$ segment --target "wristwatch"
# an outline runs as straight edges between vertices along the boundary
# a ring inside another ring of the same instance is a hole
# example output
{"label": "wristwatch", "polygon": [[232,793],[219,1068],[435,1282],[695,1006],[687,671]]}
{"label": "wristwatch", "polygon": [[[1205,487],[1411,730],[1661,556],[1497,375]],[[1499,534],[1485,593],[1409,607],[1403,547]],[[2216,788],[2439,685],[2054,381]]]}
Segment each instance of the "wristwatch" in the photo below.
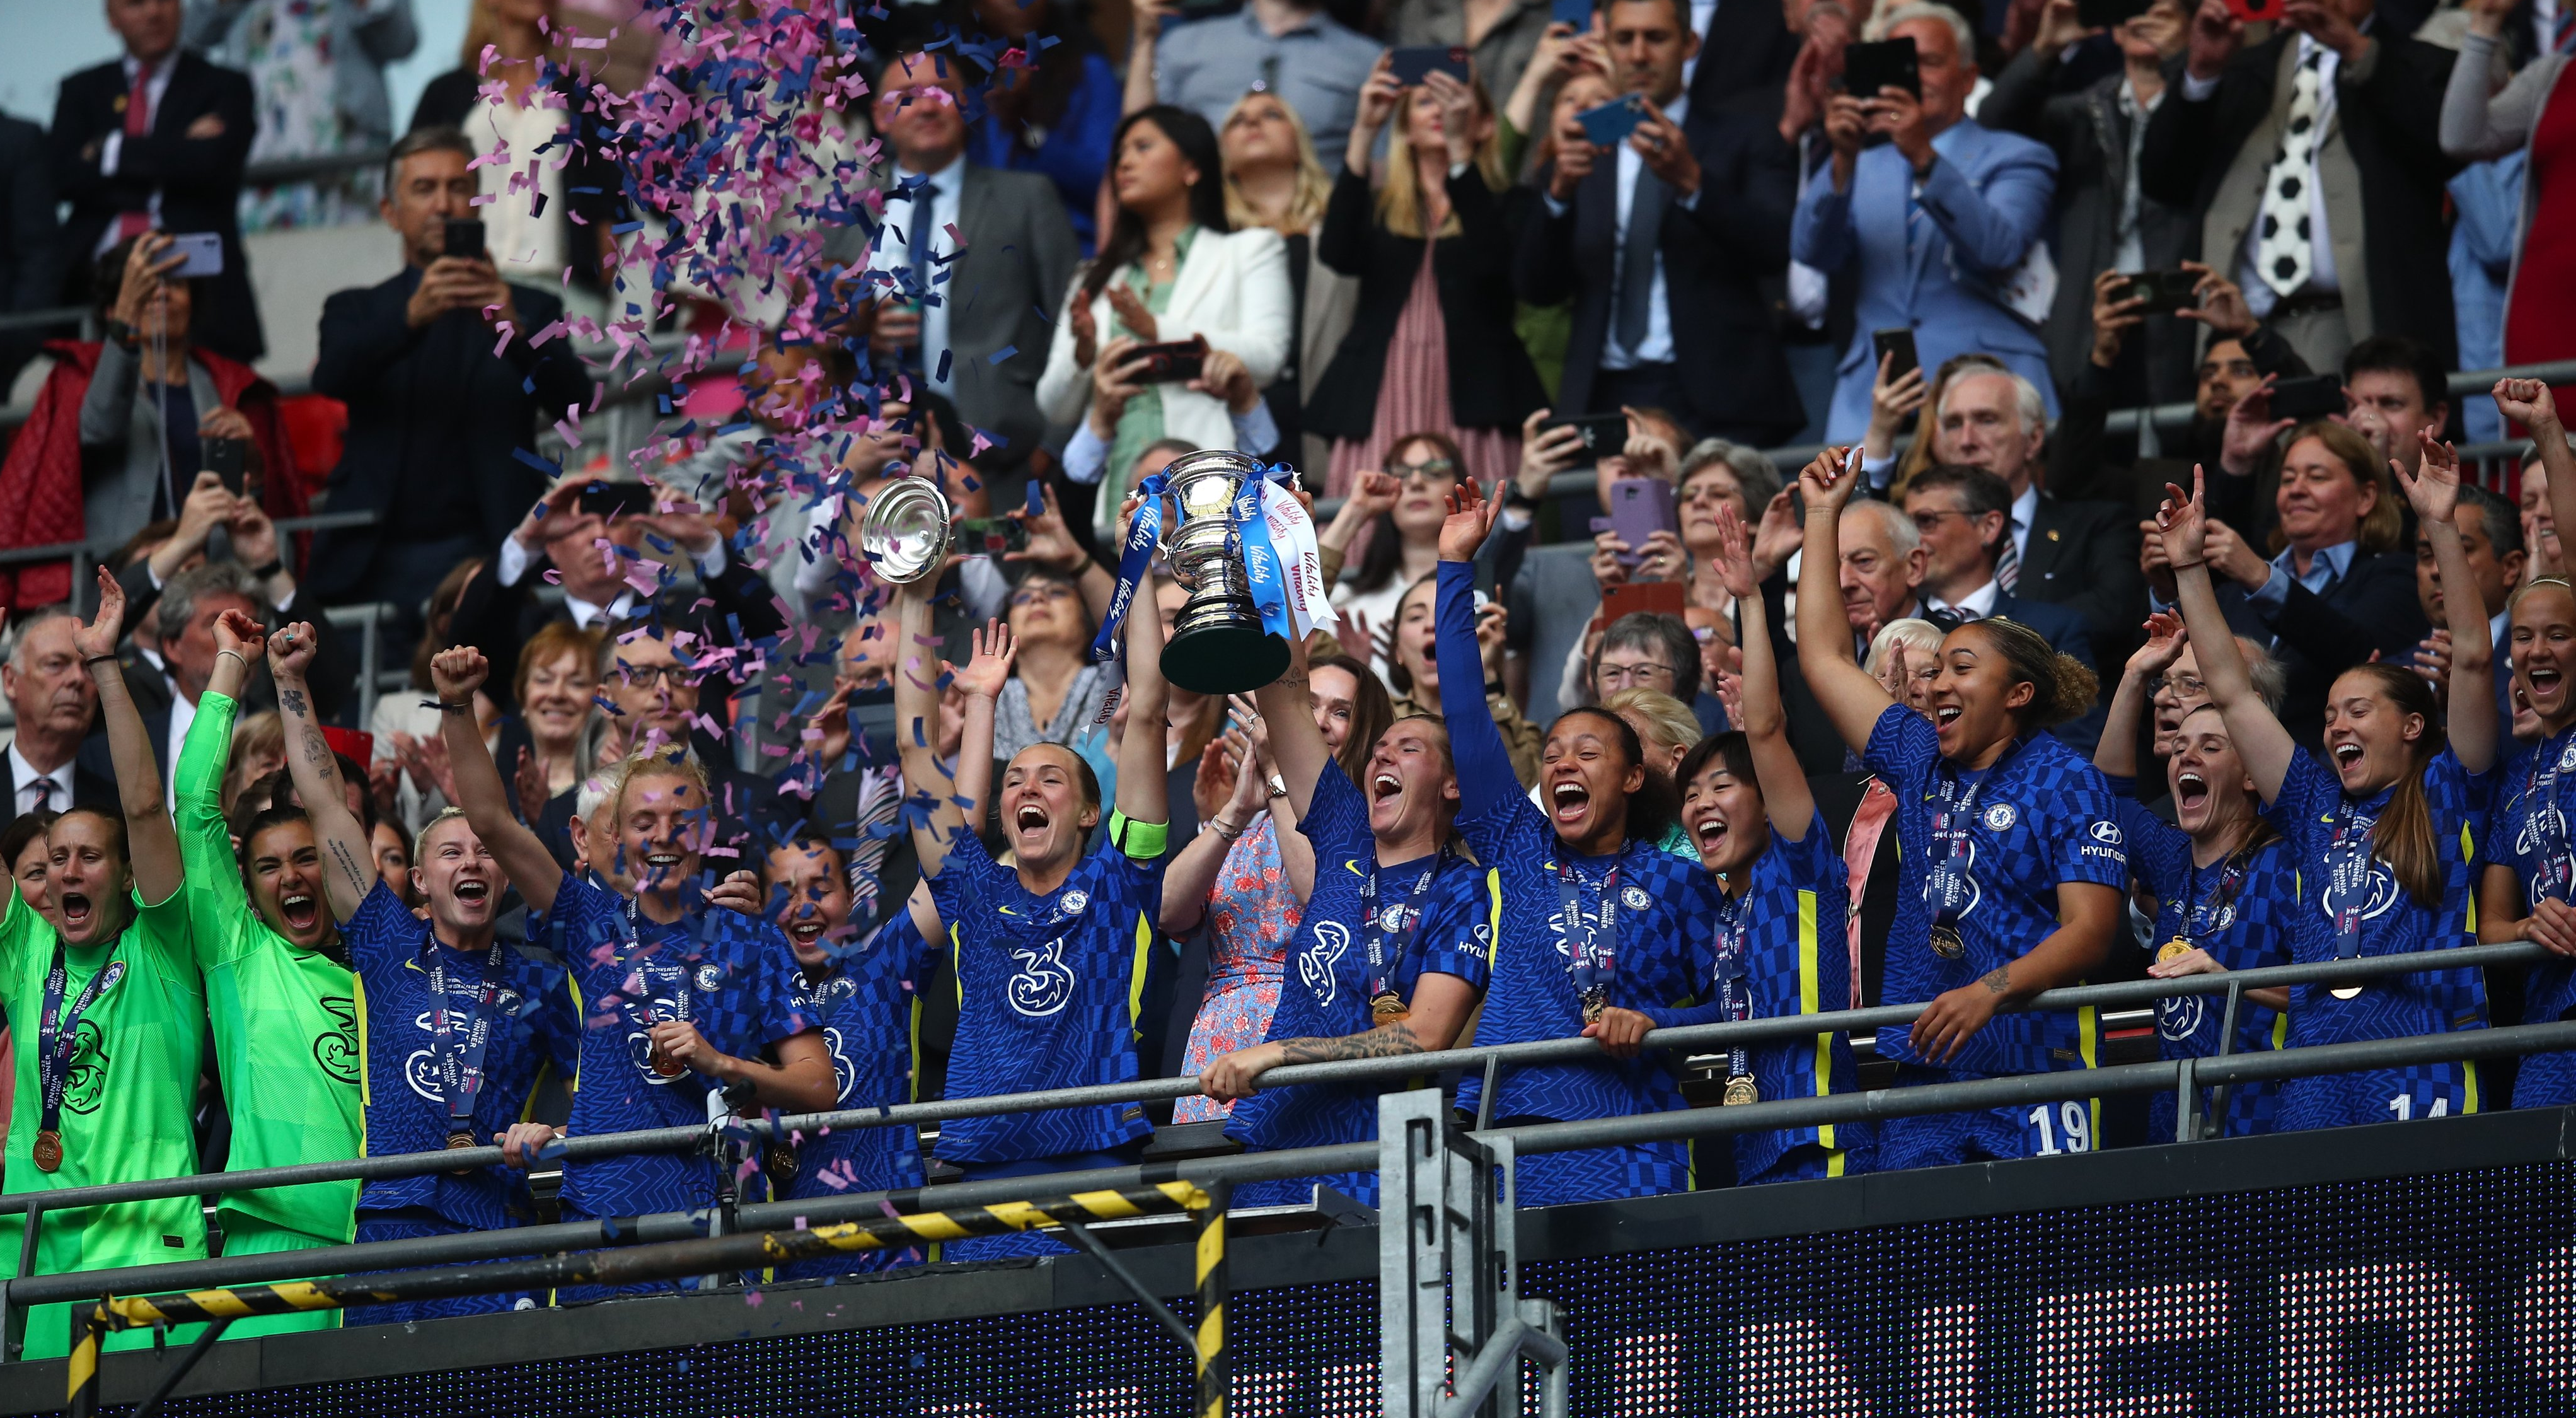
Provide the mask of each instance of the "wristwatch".
{"label": "wristwatch", "polygon": [[1541,505],[1540,500],[1526,493],[1515,478],[1507,482],[1504,497],[1505,506],[1536,511]]}
{"label": "wristwatch", "polygon": [[139,348],[139,333],[134,326],[121,320],[110,318],[105,325],[105,333],[108,339],[130,351]]}
{"label": "wristwatch", "polygon": [[1279,774],[1273,773],[1267,778],[1268,796],[1272,798],[1279,798],[1287,795],[1288,789],[1283,777]]}

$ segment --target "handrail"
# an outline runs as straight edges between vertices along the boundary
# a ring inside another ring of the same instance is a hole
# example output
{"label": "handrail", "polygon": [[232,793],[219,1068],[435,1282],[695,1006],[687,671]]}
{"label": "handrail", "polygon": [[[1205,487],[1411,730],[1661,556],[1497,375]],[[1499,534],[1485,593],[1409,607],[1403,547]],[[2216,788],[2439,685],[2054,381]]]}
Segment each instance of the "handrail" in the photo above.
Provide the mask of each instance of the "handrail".
{"label": "handrail", "polygon": [[[2033,1013],[2150,1003],[2165,998],[2310,983],[2338,983],[2425,970],[2527,964],[2558,958],[2536,943],[2507,943],[2182,977],[2072,987],[2041,993],[2014,1012]],[[0,1195],[0,1216],[24,1213],[32,1203],[45,1210],[356,1180],[382,1180],[500,1164],[501,1148],[491,1146],[350,1159]],[[790,1139],[795,1134],[1161,1100],[1199,1093],[1196,1075],[736,1121],[727,1129],[764,1142]],[[1263,1087],[1355,1083],[1485,1066],[1490,1060],[1514,1066],[1601,1058],[1600,1045],[1580,1037],[1470,1047],[1381,1059],[1358,1059],[1279,1067],[1263,1075]],[[1652,1030],[1644,1043],[1657,1049],[1714,1051],[1738,1045],[1908,1024],[1931,1006],[1927,1002]],[[708,1136],[707,1125],[566,1137],[560,1155],[574,1161],[631,1153],[691,1151]]]}
{"label": "handrail", "polygon": [[[123,542],[101,543],[84,540],[15,548],[0,549],[0,566],[38,562],[83,555],[94,561],[116,550]],[[372,508],[340,512],[325,512],[274,520],[273,525],[280,534],[341,529],[374,525],[382,515]]]}

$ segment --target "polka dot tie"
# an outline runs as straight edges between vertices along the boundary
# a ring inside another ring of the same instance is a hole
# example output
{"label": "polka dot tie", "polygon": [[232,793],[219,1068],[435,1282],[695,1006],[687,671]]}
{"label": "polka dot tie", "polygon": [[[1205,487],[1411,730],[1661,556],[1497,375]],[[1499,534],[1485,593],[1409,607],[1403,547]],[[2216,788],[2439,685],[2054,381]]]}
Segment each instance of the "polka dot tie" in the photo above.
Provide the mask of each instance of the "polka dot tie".
{"label": "polka dot tie", "polygon": [[2280,147],[2268,171],[2259,212],[2260,232],[2257,248],[2259,272],[2266,285],[2283,298],[2292,295],[2308,282],[2313,270],[2310,184],[2322,110],[2322,60],[2327,50],[2311,43],[2298,67]]}

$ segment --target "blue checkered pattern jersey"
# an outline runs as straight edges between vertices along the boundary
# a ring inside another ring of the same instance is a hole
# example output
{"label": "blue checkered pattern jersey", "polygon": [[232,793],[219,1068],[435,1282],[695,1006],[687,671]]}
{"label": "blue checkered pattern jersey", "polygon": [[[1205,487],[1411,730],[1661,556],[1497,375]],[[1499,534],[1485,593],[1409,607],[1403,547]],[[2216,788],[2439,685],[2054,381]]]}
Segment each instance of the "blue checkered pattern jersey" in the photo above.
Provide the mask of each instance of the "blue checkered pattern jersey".
{"label": "blue checkered pattern jersey", "polygon": [[[794,969],[792,951],[774,925],[722,908],[695,907],[680,921],[665,926],[636,915],[633,940],[621,897],[592,880],[565,873],[551,911],[531,918],[531,937],[555,949],[566,963],[583,1027],[569,1129],[574,1136],[666,1127],[703,1127],[709,1119],[708,1080],[692,1071],[664,1078],[650,1064],[646,1018],[690,1020],[713,1048],[736,1058],[758,1058],[763,1050],[814,1025],[796,1014],[782,984]],[[715,1204],[719,1179],[714,1161],[693,1155],[640,1155],[576,1161],[567,1165],[562,1195],[566,1212],[594,1218],[684,1210]]]}
{"label": "blue checkered pattern jersey", "polygon": [[[2288,964],[2291,919],[2298,906],[2298,855],[2286,839],[2276,838],[2236,859],[2197,865],[2189,836],[2136,802],[2133,778],[2109,777],[2133,872],[2159,902],[2149,954],[2183,935],[2230,971]],[[2170,996],[2158,1002],[2156,1013],[2160,1058],[2212,1058],[2220,1053],[2225,996]],[[2280,1089],[2273,1081],[2238,1082],[2229,1089],[2225,1136],[2244,1136],[2272,1131]],[[2229,1052],[2247,1053],[2284,1048],[2289,1016],[2247,1000],[2240,1002],[2236,1036]],[[2149,1098],[2149,1141],[2164,1142],[2174,1139],[2175,1099],[2169,1091]],[[2203,1107],[2213,1091],[2204,1089]]]}
{"label": "blue checkered pattern jersey", "polygon": [[[1483,672],[1472,625],[1472,566],[1444,560],[1437,573],[1437,646],[1444,713],[1462,800],[1457,830],[1500,878],[1503,907],[1476,1042],[1496,1044],[1578,1036],[1585,1027],[1560,903],[1560,867],[1572,871],[1581,912],[1598,923],[1607,879],[1615,869],[1615,972],[1608,982],[1608,1004],[1648,1014],[1659,1027],[1715,1021],[1717,1006],[1697,1003],[1719,889],[1704,868],[1632,836],[1614,856],[1586,860],[1567,851],[1544,815],[1523,795],[1482,694]],[[1505,1070],[1493,1114],[1497,1118],[1585,1119],[1685,1107],[1667,1056],[1651,1048],[1635,1059],[1535,1065]],[[1689,1181],[1688,1149],[1679,1142],[1523,1158],[1517,1170],[1520,1204],[1532,1206],[1683,1189]],[[1471,1078],[1461,1085],[1459,1107],[1477,1108],[1482,1079]]]}
{"label": "blue checkered pattern jersey", "polygon": [[[2478,843],[2481,871],[2500,866],[2514,873],[2518,900],[2526,915],[2543,899],[2576,900],[2576,821],[2569,814],[2576,801],[2576,726],[2518,753],[2502,772],[2488,826]],[[2513,1104],[2518,1108],[2576,1103],[2576,1052],[2530,1055],[2520,1061],[2513,1083]],[[2554,957],[2528,974],[2521,1022],[2538,1024],[2576,1017],[2576,962]]]}
{"label": "blue checkered pattern jersey", "polygon": [[[445,1147],[450,1123],[433,1034],[436,1005],[432,966],[444,977],[453,1022],[469,1018],[490,981],[496,1018],[483,1058],[484,1079],[473,1110],[473,1138],[483,1146],[523,1117],[539,1077],[550,1066],[566,1079],[574,1075],[579,1032],[560,960],[540,957],[509,941],[497,941],[487,953],[458,951],[435,941],[428,923],[414,916],[380,880],[342,929],[359,976],[361,1027],[368,1072],[364,1115],[368,1156],[435,1151]],[[461,1230],[494,1229],[521,1223],[534,1215],[523,1173],[498,1165],[468,1171],[369,1181],[359,1201],[360,1213],[420,1209]]]}
{"label": "blue checkered pattern jersey", "polygon": [[[1768,827],[1769,843],[1749,867],[1744,894],[1731,910],[1742,926],[1750,1017],[1765,1018],[1835,1011],[1849,1007],[1851,984],[1846,925],[1848,869],[1821,814],[1795,842]],[[1738,1184],[1835,1177],[1870,1171],[1877,1160],[1877,1128],[1866,1122],[1737,1134],[1732,1142]],[[1840,1031],[1753,1047],[1746,1058],[1764,1102],[1858,1091],[1856,1068],[1847,1037]],[[1716,951],[1723,945],[1723,934],[1713,935],[1701,993],[1719,998]]]}
{"label": "blue checkered pattern jersey", "polygon": [[[2485,820],[2497,774],[2471,775],[2447,747],[2436,754],[2421,776],[2441,868],[2441,898],[2429,904],[2407,892],[2374,852],[2360,887],[2359,955],[2421,953],[2472,943],[2472,828]],[[2433,1034],[2485,1026],[2485,1002],[2478,970],[2429,971],[2372,980],[2354,999],[2337,1000],[2325,984],[2294,987],[2288,1045],[2298,1047]],[[2392,789],[2357,802],[2347,796],[2334,769],[2301,748],[2295,752],[2271,816],[2297,847],[2303,884],[2301,908],[2293,915],[2292,959],[2305,965],[2338,958],[2331,843],[2346,814],[2363,841],[2391,803]],[[2278,1124],[2283,1131],[2462,1114],[2480,1109],[2478,1070],[2472,1062],[2451,1062],[2285,1081]]]}
{"label": "blue checkered pattern jersey", "polygon": [[[1266,1039],[1328,1038],[1360,1034],[1374,1027],[1367,982],[1370,970],[1362,927],[1362,885],[1377,863],[1366,801],[1337,764],[1328,762],[1318,779],[1309,811],[1297,826],[1315,846],[1315,884],[1288,953],[1289,965]],[[1405,952],[1392,977],[1398,995],[1410,1002],[1422,973],[1453,974],[1481,991],[1486,982],[1499,894],[1492,872],[1450,852],[1436,863],[1432,885],[1402,919],[1387,924],[1387,941],[1405,940]],[[1377,1095],[1405,1085],[1391,1080],[1383,1085],[1309,1085],[1274,1088],[1236,1102],[1226,1132],[1252,1150],[1275,1150],[1375,1140]],[[1418,859],[1379,869],[1379,903],[1387,911],[1418,881],[1427,863]],[[1314,1179],[1293,1179],[1287,1183],[1251,1183],[1236,1192],[1240,1204],[1303,1201]],[[1356,1199],[1374,1205],[1377,1179],[1374,1171],[1321,1178]]]}
{"label": "blue checkered pattern jersey", "polygon": [[[2130,870],[2108,788],[2095,768],[2045,731],[2028,735],[1983,772],[1963,772],[1945,763],[1931,722],[1901,705],[1890,705],[1874,728],[1863,760],[1895,791],[1902,872],[1884,969],[1881,1000],[1888,1004],[1924,1003],[2018,959],[2057,929],[2057,886],[2088,882],[2125,891]],[[2042,1108],[1993,1110],[1888,1121],[1880,1134],[1882,1169],[2090,1150],[2099,1132],[2098,1108],[2083,1102]],[[1998,1014],[1945,1065],[1933,1067],[1912,1049],[1906,1027],[1883,1028],[1876,1038],[1878,1055],[1898,1061],[1900,1086],[2096,1066],[2099,1034],[2093,1009],[2074,1012]],[[1930,943],[1934,816],[1945,801],[1963,800],[1972,788],[1976,795],[1967,819],[1967,901],[1956,922],[1965,951],[1956,960],[1940,957]]]}
{"label": "blue checkered pattern jersey", "polygon": [[[1153,920],[1159,909],[1163,863],[1132,859],[1113,841],[1102,842],[1053,893],[1033,894],[970,833],[959,832],[930,887],[954,950],[959,1016],[946,1074],[946,1096],[956,1098],[1126,1082],[1138,1077],[1135,1039]],[[968,1167],[1117,1149],[1152,1131],[1138,1107],[1117,1104],[949,1121],[941,1126],[939,1158]]]}

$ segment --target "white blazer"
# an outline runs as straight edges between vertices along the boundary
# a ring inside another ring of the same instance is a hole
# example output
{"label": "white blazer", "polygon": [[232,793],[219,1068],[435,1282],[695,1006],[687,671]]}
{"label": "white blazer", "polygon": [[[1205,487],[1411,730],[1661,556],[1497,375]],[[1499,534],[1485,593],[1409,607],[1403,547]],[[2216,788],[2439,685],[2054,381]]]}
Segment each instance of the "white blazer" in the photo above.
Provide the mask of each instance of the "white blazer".
{"label": "white blazer", "polygon": [[[1193,239],[1156,328],[1160,342],[1173,342],[1204,335],[1210,347],[1230,352],[1243,362],[1256,386],[1265,387],[1276,378],[1290,352],[1293,302],[1283,239],[1267,227],[1220,233],[1202,228]],[[1073,358],[1072,301],[1079,294],[1081,278],[1078,273],[1055,329],[1047,362],[1035,391],[1039,408],[1052,423],[1072,424],[1086,415],[1092,392],[1091,370],[1077,366]],[[1160,385],[1166,435],[1204,447],[1231,448],[1236,435],[1223,402],[1175,383]],[[1106,285],[1090,310],[1105,346],[1113,318]],[[1127,267],[1112,275],[1112,285],[1126,278]]]}

